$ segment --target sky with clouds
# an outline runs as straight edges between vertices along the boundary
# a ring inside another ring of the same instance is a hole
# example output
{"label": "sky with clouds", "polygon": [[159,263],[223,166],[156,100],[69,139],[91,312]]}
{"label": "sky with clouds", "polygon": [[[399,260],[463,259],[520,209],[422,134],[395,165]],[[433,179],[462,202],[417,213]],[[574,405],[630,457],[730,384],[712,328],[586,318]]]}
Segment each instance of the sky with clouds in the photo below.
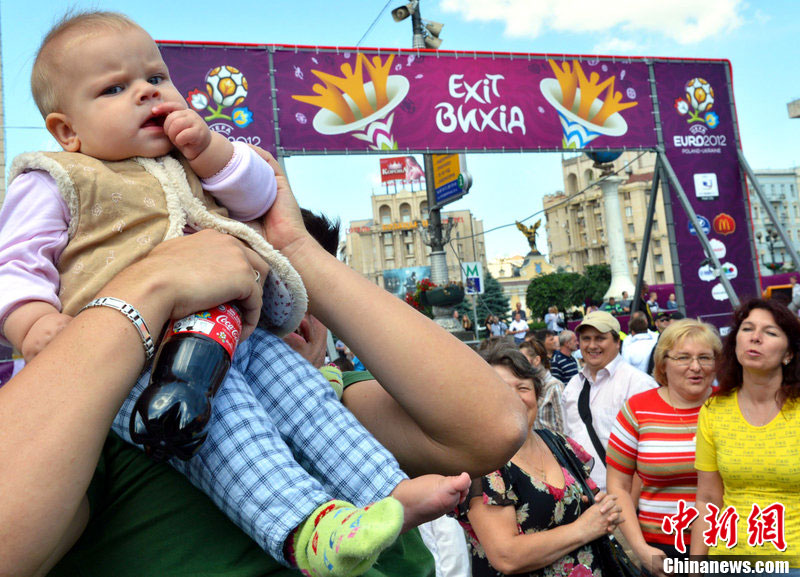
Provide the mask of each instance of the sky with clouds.
{"label": "sky with clouds", "polygon": [[[468,22],[500,22],[504,27],[504,34],[510,38],[535,39],[547,31],[565,34],[606,34],[613,32],[634,35],[646,34],[663,36],[683,45],[694,44],[733,30],[743,23],[744,3],[740,0],[710,0],[700,3],[695,0],[675,0],[668,2],[650,2],[638,0],[608,0],[600,4],[590,0],[568,0],[560,2],[532,2],[528,0],[443,0],[440,5],[443,11],[458,14]],[[628,40],[625,45],[632,50],[639,48],[635,40]],[[604,47],[610,40],[602,40],[596,47]]]}
{"label": "sky with clouds", "polygon": [[[788,120],[786,103],[800,97],[800,77],[795,70],[800,59],[797,37],[800,3],[795,0],[767,0],[760,2],[735,0],[538,0],[421,0],[422,18],[444,23],[442,49],[461,51],[503,51],[558,54],[593,54],[730,59],[743,149],[753,168],[785,168],[800,165],[800,120]],[[124,12],[142,25],[155,39],[294,44],[330,46],[411,47],[411,21],[394,23],[389,12],[406,1],[362,0],[301,0],[287,1],[242,0],[223,7],[217,2],[198,0],[191,2],[139,0],[135,3],[122,0],[91,1],[75,0],[69,4],[79,9],[104,9]],[[541,217],[542,197],[563,188],[559,154],[468,154],[468,164],[475,183],[471,192],[450,207],[472,210],[487,230],[511,224],[486,235],[488,257],[527,252],[527,243],[512,221],[532,216],[528,224]],[[7,166],[14,154],[54,146],[29,95],[30,66],[41,38],[66,7],[60,0],[0,2]],[[342,218],[343,222],[370,217],[370,194],[378,191],[378,158],[372,156],[288,157],[286,165],[294,189],[302,205]],[[539,249],[547,250],[543,238]]]}

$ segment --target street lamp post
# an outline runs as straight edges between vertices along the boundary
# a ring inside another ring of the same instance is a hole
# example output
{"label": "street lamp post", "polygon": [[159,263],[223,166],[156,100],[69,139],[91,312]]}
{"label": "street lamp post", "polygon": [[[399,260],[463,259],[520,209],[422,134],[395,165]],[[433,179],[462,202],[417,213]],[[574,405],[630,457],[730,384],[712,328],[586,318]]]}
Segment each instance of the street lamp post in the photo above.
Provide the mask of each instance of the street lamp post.
{"label": "street lamp post", "polygon": [[421,14],[419,7],[419,0],[414,0],[410,3],[413,5],[414,9],[411,15],[413,34],[412,47],[416,49],[421,48],[426,48],[424,40],[425,35],[422,23]]}
{"label": "street lamp post", "polygon": [[[449,239],[449,230],[453,223],[449,220],[447,232],[443,230],[440,208],[436,204],[436,199],[433,172],[433,156],[427,153],[423,155],[427,197],[429,209],[429,224],[427,232],[428,241],[422,240],[431,246],[431,280],[438,285],[442,286],[448,284],[448,273],[445,246]],[[412,48],[417,49],[433,48],[437,49],[441,42],[438,35],[443,25],[439,23],[429,22],[425,27],[422,22],[420,6],[420,0],[411,0],[408,4],[393,11],[393,18],[397,21],[407,18],[410,13],[413,33]],[[452,318],[452,307],[433,306],[434,321],[449,331],[455,333],[462,331],[462,326]]]}
{"label": "street lamp post", "polygon": [[[777,262],[775,256],[775,245],[778,239],[778,232],[769,228],[764,236],[764,239],[769,250],[771,259],[769,263],[764,266],[774,272],[782,268],[784,262]],[[760,231],[756,233],[756,237],[760,243],[762,240],[762,234]]]}

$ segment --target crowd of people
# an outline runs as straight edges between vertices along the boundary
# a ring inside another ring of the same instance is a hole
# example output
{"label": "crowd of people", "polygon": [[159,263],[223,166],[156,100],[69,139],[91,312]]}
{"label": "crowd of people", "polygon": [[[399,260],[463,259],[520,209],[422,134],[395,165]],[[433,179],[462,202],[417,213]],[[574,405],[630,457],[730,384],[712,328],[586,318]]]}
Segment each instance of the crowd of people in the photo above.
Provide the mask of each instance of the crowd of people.
{"label": "crowd of people", "polygon": [[[569,575],[577,554],[596,576],[595,558],[580,540],[544,539],[561,525],[575,524],[575,536],[583,534],[569,488],[556,473],[557,456],[542,445],[543,430],[562,435],[585,463],[594,464],[585,471],[615,515],[604,519],[606,533],[617,532],[644,576],[666,577],[664,559],[727,555],[787,561],[792,574],[800,574],[800,540],[798,508],[800,470],[789,455],[800,449],[794,427],[798,422],[797,399],[800,395],[800,324],[791,310],[775,300],[751,299],[734,312],[730,332],[723,341],[716,327],[665,309],[655,314],[656,331],[650,330],[644,311],[631,316],[628,334],[622,333],[616,316],[607,311],[590,311],[573,331],[562,330],[558,337],[559,349],[550,354],[545,345],[550,331],[542,330],[518,346],[490,337],[482,354],[525,401],[535,433],[505,467],[482,478],[481,500],[469,499],[472,512],[459,514],[467,533],[474,575]],[[677,523],[686,510],[697,512],[695,523]],[[560,412],[552,409],[553,390],[561,394]],[[519,538],[513,538],[504,522],[515,521]],[[531,414],[531,396],[538,398],[537,409],[545,418]],[[527,359],[532,370],[521,365],[516,349]],[[537,538],[549,546],[540,551]],[[545,505],[541,491],[550,492]],[[763,526],[772,531],[765,540]],[[568,543],[570,551],[559,547]]]}
{"label": "crowd of people", "polygon": [[[800,575],[800,437],[800,328],[796,312],[773,300],[749,299],[735,311],[725,340],[711,324],[682,317],[673,294],[661,308],[654,293],[643,294],[625,335],[617,318],[636,308],[626,293],[585,314],[572,331],[555,305],[543,315],[544,328],[534,331],[520,301],[506,324],[501,313],[486,316],[479,352],[335,259],[339,225],[299,208],[277,161],[258,147],[236,146],[211,132],[176,92],[155,43],[138,25],[117,13],[93,12],[68,16],[45,38],[34,67],[34,91],[46,124],[65,152],[27,156],[15,167],[8,199],[0,212],[0,315],[4,337],[23,352],[27,365],[0,389],[0,471],[0,575],[113,575],[457,577],[546,576],[617,577],[604,552],[611,534],[623,539],[643,575],[666,577],[664,559],[689,556],[758,556],[789,561],[793,575]],[[128,434],[135,400],[147,383],[154,338],[169,321],[232,301],[242,313],[242,340],[208,422],[208,437],[194,457],[165,464],[149,460]],[[146,227],[127,237],[93,208],[112,198]],[[105,269],[96,247],[111,247],[124,257]],[[159,176],[176,148],[183,156],[174,173]],[[453,315],[457,328],[473,330],[469,315]],[[170,212],[175,202],[187,202],[182,220]],[[239,201],[258,186],[257,206]],[[327,354],[328,328],[340,338]],[[3,225],[30,216],[22,230]],[[174,193],[176,173],[187,181]],[[138,202],[145,184],[149,202]]]}

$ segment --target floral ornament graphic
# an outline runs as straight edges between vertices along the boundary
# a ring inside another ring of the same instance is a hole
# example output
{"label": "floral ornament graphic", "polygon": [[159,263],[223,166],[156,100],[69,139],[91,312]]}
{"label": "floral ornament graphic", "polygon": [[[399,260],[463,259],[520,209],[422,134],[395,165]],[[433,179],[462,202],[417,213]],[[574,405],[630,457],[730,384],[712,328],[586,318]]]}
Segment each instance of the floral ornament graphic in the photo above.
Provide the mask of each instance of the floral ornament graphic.
{"label": "floral ornament graphic", "polygon": [[677,112],[682,116],[688,115],[687,122],[690,124],[700,122],[713,129],[719,127],[719,117],[716,113],[711,111],[714,101],[714,91],[710,84],[704,79],[698,77],[690,80],[685,86],[685,96],[675,99],[673,104]]}
{"label": "floral ornament graphic", "polygon": [[[207,121],[218,119],[230,120],[240,128],[244,128],[253,122],[254,117],[252,111],[247,107],[240,106],[244,101],[248,93],[248,84],[244,74],[235,67],[225,65],[214,68],[207,73],[205,80],[205,92],[199,89],[191,90],[187,95],[186,99],[192,109],[200,113],[207,111],[211,113],[203,118]],[[230,115],[224,114],[223,109],[234,107]]]}
{"label": "floral ornament graphic", "polygon": [[[548,61],[557,78],[545,78],[540,83],[540,89],[545,99],[556,109],[563,131],[562,146],[567,149],[578,149],[583,148],[600,135],[615,137],[625,134],[628,130],[627,123],[619,112],[637,105],[636,101],[622,102],[623,94],[615,90],[615,77],[612,76],[601,82],[598,72],[593,72],[587,77],[578,61],[568,62],[563,62],[560,67],[553,59]],[[632,97],[636,93],[632,93],[627,96]],[[605,97],[601,98],[605,91]]]}
{"label": "floral ornament graphic", "polygon": [[[351,133],[353,137],[366,141],[372,150],[394,150],[399,147],[392,134],[394,115],[393,111],[403,100],[409,91],[409,81],[403,76],[390,74],[394,55],[390,55],[383,63],[378,55],[370,60],[362,53],[358,53],[354,71],[349,63],[341,64],[342,77],[315,70],[311,73],[323,82],[312,85],[313,95],[292,95],[293,99],[316,106],[320,109],[314,117],[312,124],[317,132],[324,135],[335,135]],[[365,74],[370,78],[366,82]]]}

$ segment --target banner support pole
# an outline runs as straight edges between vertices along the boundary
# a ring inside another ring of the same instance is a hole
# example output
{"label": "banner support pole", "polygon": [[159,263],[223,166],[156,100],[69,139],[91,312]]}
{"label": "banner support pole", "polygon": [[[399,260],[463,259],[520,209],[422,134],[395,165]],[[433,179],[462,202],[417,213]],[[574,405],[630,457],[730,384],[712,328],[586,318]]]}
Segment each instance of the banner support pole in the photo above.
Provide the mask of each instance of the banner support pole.
{"label": "banner support pole", "polygon": [[[654,170],[650,196],[644,232],[641,246],[639,263],[635,287],[635,293],[632,297],[630,313],[632,315],[639,310],[642,290],[644,283],[644,277],[649,249],[652,226],[657,204],[658,189],[660,181],[660,160],[657,155]],[[683,306],[681,298],[678,298],[679,306]]]}
{"label": "banner support pole", "polygon": [[712,265],[719,281],[723,287],[733,308],[737,308],[740,302],[729,280],[722,270],[721,264],[710,244],[708,237],[702,229],[696,214],[667,157],[663,148],[658,147],[658,156],[662,164],[668,180],[675,189],[676,195],[680,202],[683,209],[693,226],[708,259]]}

